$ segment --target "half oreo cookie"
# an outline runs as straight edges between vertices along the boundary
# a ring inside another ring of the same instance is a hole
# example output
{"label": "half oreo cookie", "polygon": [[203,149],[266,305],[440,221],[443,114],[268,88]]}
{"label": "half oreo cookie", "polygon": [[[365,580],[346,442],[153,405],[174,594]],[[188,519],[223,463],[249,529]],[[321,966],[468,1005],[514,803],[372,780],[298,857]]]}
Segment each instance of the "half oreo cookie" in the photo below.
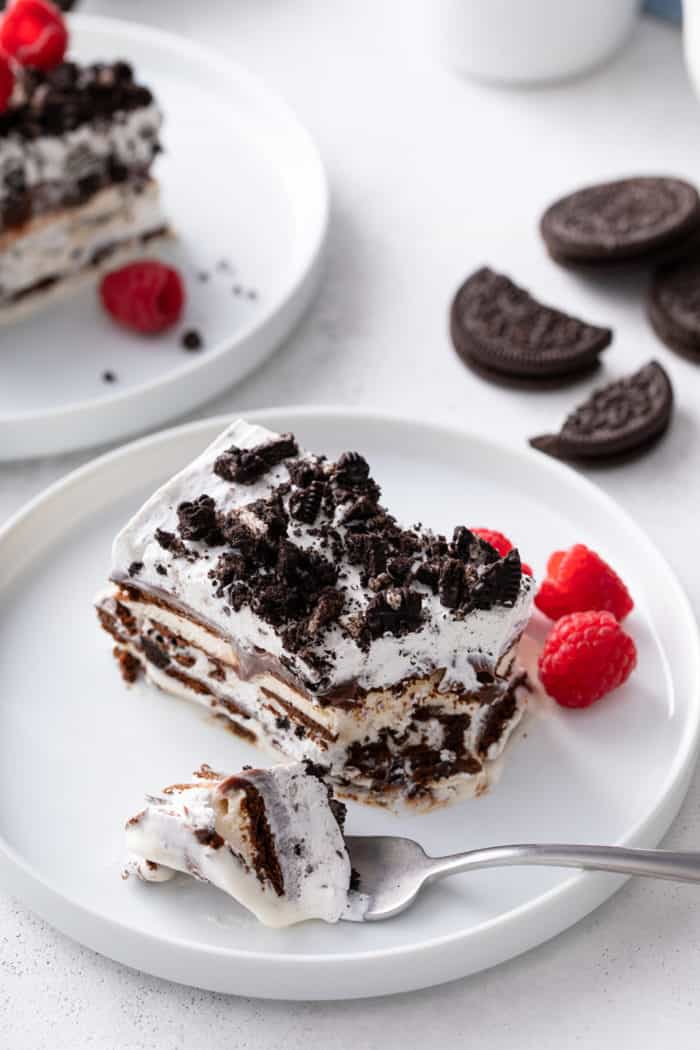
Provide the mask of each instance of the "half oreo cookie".
{"label": "half oreo cookie", "polygon": [[635,373],[613,382],[595,391],[590,398],[571,413],[558,434],[541,436],[530,439],[531,446],[555,457],[567,459],[598,460],[612,458],[645,448],[663,434],[671,420],[673,405],[673,391],[669,375],[658,362],[652,361]]}
{"label": "half oreo cookie", "polygon": [[695,243],[695,237],[700,231],[700,198],[694,186],[678,178],[645,176],[616,180],[587,187],[561,198],[547,209],[540,222],[541,233],[550,254],[556,261],[575,264],[601,265],[623,261],[656,262],[686,250]]}
{"label": "half oreo cookie", "polygon": [[600,353],[611,343],[612,330],[589,324],[538,302],[508,278],[484,267],[472,274],[457,291],[450,309],[450,332],[455,349],[465,362],[487,376],[542,380],[578,374],[597,366]]}

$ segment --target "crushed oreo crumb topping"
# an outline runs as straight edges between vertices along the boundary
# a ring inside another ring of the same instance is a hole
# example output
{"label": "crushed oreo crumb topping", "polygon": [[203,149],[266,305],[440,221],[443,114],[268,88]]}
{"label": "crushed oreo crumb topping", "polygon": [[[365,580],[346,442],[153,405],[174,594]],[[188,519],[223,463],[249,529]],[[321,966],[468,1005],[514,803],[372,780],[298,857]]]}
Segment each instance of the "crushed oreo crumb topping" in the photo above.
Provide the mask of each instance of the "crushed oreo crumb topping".
{"label": "crushed oreo crumb topping", "polygon": [[314,638],[321,633],[324,628],[338,619],[344,606],[344,596],[337,588],[328,587],[321,592],[313,610],[305,624],[306,632],[310,638]]}
{"label": "crushed oreo crumb topping", "polygon": [[512,606],[516,601],[520,591],[522,572],[520,557],[517,549],[513,549],[504,558],[492,563],[481,577],[473,591],[473,600],[475,608],[483,610],[488,609],[495,605]]}
{"label": "crushed oreo crumb topping", "polygon": [[[223,480],[249,486],[282,462],[286,472],[266,487],[267,496],[226,508],[226,498],[216,503],[206,492],[177,506],[177,532],[157,530],[155,539],[174,558],[210,557],[208,575],[213,594],[224,602],[225,614],[247,607],[278,632],[283,644],[282,665],[317,689],[331,685],[334,656],[329,633],[335,629],[365,652],[382,635],[400,637],[424,630],[428,595],[437,597],[446,617],[462,618],[472,611],[514,605],[521,590],[521,565],[516,549],[502,559],[496,550],[467,528],[459,525],[450,539],[420,528],[403,529],[379,502],[379,487],[371,476],[368,462],[357,452],[344,453],[335,464],[308,454],[300,455],[294,436],[287,433],[250,449],[230,448],[215,459],[214,473]],[[211,557],[196,544],[222,548]],[[288,728],[282,719],[279,730]]]}
{"label": "crushed oreo crumb topping", "polygon": [[287,465],[292,484],[300,488],[308,488],[314,480],[324,482],[326,477],[323,469],[324,457],[300,457],[299,459],[290,461]]}
{"label": "crushed oreo crumb topping", "polygon": [[293,493],[290,499],[290,513],[293,518],[308,525],[314,524],[320,512],[324,495],[324,483],[318,479],[312,479],[307,486]]}
{"label": "crushed oreo crumb topping", "polygon": [[457,558],[448,557],[441,563],[438,580],[438,592],[441,604],[450,609],[458,609],[463,603],[467,583],[464,563]]}
{"label": "crushed oreo crumb topping", "polygon": [[297,442],[292,434],[286,433],[252,449],[243,449],[233,446],[217,458],[214,465],[214,472],[225,480],[242,484],[252,484],[274,467],[285,459],[298,455]]}
{"label": "crushed oreo crumb topping", "polygon": [[436,595],[439,590],[439,584],[441,569],[441,564],[439,559],[422,562],[413,567],[413,574],[416,580],[429,588]]}
{"label": "crushed oreo crumb topping", "polygon": [[449,550],[454,557],[477,565],[488,565],[498,560],[500,556],[495,548],[463,526],[457,526],[454,531]]}
{"label": "crushed oreo crumb topping", "polygon": [[422,618],[422,594],[405,587],[400,588],[391,588],[381,592],[369,601],[365,614],[365,623],[373,639],[387,633],[401,635],[415,630],[420,626]]}
{"label": "crushed oreo crumb topping", "polygon": [[370,468],[366,460],[357,452],[345,452],[337,460],[333,474],[335,482],[339,485],[348,489],[364,485],[370,477]]}
{"label": "crushed oreo crumb topping", "polygon": [[210,546],[219,546],[225,541],[218,523],[215,502],[210,496],[203,494],[192,502],[184,501],[177,507],[178,525],[178,530],[183,540],[203,541]]}
{"label": "crushed oreo crumb topping", "polygon": [[186,547],[182,539],[178,536],[171,532],[158,528],[155,532],[155,539],[162,548],[167,551],[174,557],[181,557],[191,561],[196,560],[197,556],[196,552]]}
{"label": "crushed oreo crumb topping", "polygon": [[81,66],[71,61],[64,61],[47,71],[26,66],[18,70],[16,87],[10,104],[0,116],[0,135],[4,136],[13,133],[31,141],[42,135],[61,135],[82,125],[110,117],[119,112],[128,112],[149,105],[154,99],[149,89],[134,82],[132,67],[127,62],[119,61],[110,64],[96,63]]}

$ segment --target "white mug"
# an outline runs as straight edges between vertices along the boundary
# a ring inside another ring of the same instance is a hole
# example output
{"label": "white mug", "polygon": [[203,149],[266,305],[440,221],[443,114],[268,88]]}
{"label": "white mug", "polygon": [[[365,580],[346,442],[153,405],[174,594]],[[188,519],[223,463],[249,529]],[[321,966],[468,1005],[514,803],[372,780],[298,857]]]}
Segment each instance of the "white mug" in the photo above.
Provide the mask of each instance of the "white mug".
{"label": "white mug", "polygon": [[[513,84],[538,83],[566,78],[593,68],[612,55],[628,38],[639,14],[640,0],[426,0],[424,11],[432,24],[431,31],[441,58],[453,68],[482,79]],[[688,6],[700,5],[700,0],[688,0]]]}
{"label": "white mug", "polygon": [[696,92],[700,95],[700,0],[683,0],[683,26],[684,48],[687,67]]}

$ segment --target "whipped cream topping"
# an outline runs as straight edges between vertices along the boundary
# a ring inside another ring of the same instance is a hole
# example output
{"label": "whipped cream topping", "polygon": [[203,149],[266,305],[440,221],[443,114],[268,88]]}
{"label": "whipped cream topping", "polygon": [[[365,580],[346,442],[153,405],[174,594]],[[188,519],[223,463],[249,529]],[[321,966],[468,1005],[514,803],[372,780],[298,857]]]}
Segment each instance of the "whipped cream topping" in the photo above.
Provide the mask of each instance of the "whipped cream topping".
{"label": "whipped cream topping", "polygon": [[[204,769],[189,783],[166,788],[160,795],[147,796],[147,807],[126,824],[126,843],[130,856],[127,871],[148,882],[162,882],[180,871],[220,888],[249,910],[266,926],[282,927],[314,918],[336,923],[347,905],[351,868],[340,825],[332,809],[325,784],[301,762],[262,770],[250,770],[229,778]],[[267,841],[264,851],[268,865],[272,848],[276,862],[272,876],[260,862],[261,815],[252,816],[247,800],[248,789],[253,790],[258,807],[264,806]]]}
{"label": "whipped cream topping", "polygon": [[[235,610],[224,597],[218,597],[210,575],[225,547],[207,546],[203,541],[188,541],[186,546],[198,556],[190,560],[164,548],[155,537],[156,529],[177,533],[177,506],[207,493],[222,514],[238,510],[257,500],[269,498],[275,489],[291,480],[286,462],[277,464],[249,485],[220,478],[213,469],[216,458],[231,447],[253,449],[278,437],[265,428],[238,419],[192,463],[158,490],[118,535],[113,546],[112,577],[116,582],[130,582],[130,566],[139,565],[133,583],[149,592],[165,594],[185,611],[191,610],[241,649],[263,650],[280,659],[312,690],[322,679],[317,667],[286,647],[281,633],[246,604]],[[323,679],[327,691],[351,682],[366,690],[382,688],[405,679],[444,669],[442,688],[472,691],[479,688],[478,671],[493,672],[525,628],[529,615],[534,581],[523,575],[513,604],[497,604],[456,616],[429,587],[414,580],[411,587],[422,595],[422,618],[419,628],[400,635],[388,633],[373,638],[368,648],[360,647],[349,629],[351,618],[373,598],[362,582],[360,568],[342,559],[339,583],[346,597],[344,611],[313,646],[327,661]],[[297,547],[319,549],[318,531],[295,520],[290,532]],[[346,530],[339,521],[335,525],[341,537]]]}

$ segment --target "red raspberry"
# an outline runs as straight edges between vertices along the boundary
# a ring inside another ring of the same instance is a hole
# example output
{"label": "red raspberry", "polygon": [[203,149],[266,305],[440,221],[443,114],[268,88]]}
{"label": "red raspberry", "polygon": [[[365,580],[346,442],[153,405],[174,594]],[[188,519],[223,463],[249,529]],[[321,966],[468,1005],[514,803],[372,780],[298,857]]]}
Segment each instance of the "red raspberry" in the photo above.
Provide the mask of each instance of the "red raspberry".
{"label": "red raspberry", "polygon": [[547,565],[547,575],[553,577],[557,577],[561,563],[566,553],[565,551],[554,551],[548,560]]}
{"label": "red raspberry", "polygon": [[608,610],[621,622],[632,610],[634,603],[624,583],[609,565],[597,554],[580,543],[566,551],[553,553],[547,564],[548,575],[542,583],[534,602],[545,615],[554,620],[569,613],[593,610]]}
{"label": "red raspberry", "polygon": [[13,91],[15,80],[10,61],[7,56],[0,51],[0,113],[4,112],[7,108]]}
{"label": "red raspberry", "polygon": [[[469,530],[491,545],[498,552],[501,557],[505,557],[513,548],[512,542],[502,533],[498,531],[485,528],[473,528]],[[534,576],[531,567],[525,563],[521,563],[522,571],[529,576]]]}
{"label": "red raspberry", "polygon": [[49,71],[63,60],[68,44],[68,33],[60,10],[49,0],[15,0],[8,7],[0,23],[0,45],[5,52],[21,64]]}
{"label": "red raspberry", "polygon": [[567,615],[556,623],[545,642],[539,661],[540,678],[547,693],[564,707],[587,707],[624,683],[636,665],[637,655],[634,641],[623,630],[611,612],[588,611]]}
{"label": "red raspberry", "polygon": [[175,324],[181,316],[185,299],[184,287],[179,272],[156,260],[145,260],[129,264],[107,274],[100,284],[100,295],[105,309],[118,323],[143,333],[157,333]]}

